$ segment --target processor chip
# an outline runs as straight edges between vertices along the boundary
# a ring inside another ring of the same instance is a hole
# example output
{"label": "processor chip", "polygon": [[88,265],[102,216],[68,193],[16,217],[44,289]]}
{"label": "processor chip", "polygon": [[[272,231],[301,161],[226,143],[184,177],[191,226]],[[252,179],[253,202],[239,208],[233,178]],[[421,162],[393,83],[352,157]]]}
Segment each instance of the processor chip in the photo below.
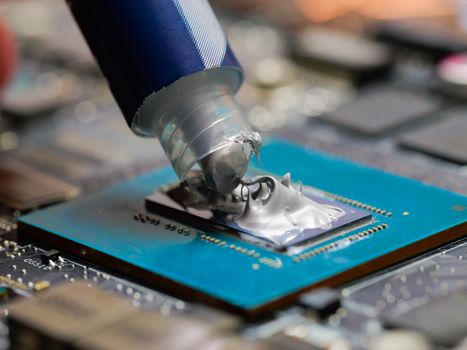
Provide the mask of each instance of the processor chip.
{"label": "processor chip", "polygon": [[248,240],[259,242],[263,242],[277,249],[285,249],[305,242],[309,242],[346,232],[370,221],[372,216],[370,212],[359,210],[317,194],[309,190],[304,189],[304,195],[308,198],[317,203],[334,207],[342,211],[343,214],[334,221],[320,227],[306,228],[299,234],[291,234],[285,231],[280,239],[272,239],[266,234],[241,227],[233,220],[224,219],[217,217],[213,211],[208,209],[202,210],[191,208],[183,205],[180,200],[182,193],[181,186],[174,185],[167,191],[158,191],[152,195],[146,198],[146,208],[151,211],[165,216],[177,221],[188,222],[195,227],[207,230],[223,230],[219,227],[225,227],[224,233],[233,232],[242,236],[248,235]]}
{"label": "processor chip", "polygon": [[[317,233],[318,239],[288,247],[287,251],[279,251],[241,234],[224,225],[210,223],[210,228],[202,227],[203,219],[191,214],[168,217],[165,210],[148,211],[145,205],[145,198],[177,180],[173,170],[168,168],[155,170],[99,192],[86,195],[72,201],[28,214],[18,219],[18,232],[20,240],[37,242],[107,268],[148,286],[157,288],[176,296],[208,303],[248,316],[271,312],[296,301],[304,291],[323,286],[335,286],[416,255],[465,235],[467,201],[465,197],[328,155],[302,148],[284,141],[272,140],[262,147],[262,173],[281,175],[290,170],[296,180],[317,190],[315,200],[326,200],[347,210],[352,207],[356,216],[349,217],[344,230],[338,234]],[[352,226],[349,222],[361,217],[362,213],[371,213],[371,219]]]}

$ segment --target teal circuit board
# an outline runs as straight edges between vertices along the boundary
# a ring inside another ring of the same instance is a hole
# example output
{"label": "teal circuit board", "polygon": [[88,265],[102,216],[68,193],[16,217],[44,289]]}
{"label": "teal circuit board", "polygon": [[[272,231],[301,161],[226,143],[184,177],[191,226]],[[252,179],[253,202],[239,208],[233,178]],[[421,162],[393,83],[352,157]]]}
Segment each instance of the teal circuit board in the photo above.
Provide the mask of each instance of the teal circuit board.
{"label": "teal circuit board", "polygon": [[291,303],[305,290],[322,285],[337,285],[392,264],[466,235],[467,231],[467,198],[411,180],[298,146],[282,140],[270,140],[261,150],[261,168],[268,172],[280,175],[291,171],[293,178],[320,191],[327,199],[372,213],[372,221],[293,252],[280,252],[243,240],[239,236],[213,231],[202,231],[145,210],[145,198],[162,186],[177,180],[171,168],[156,170],[96,193],[84,196],[74,201],[34,212],[18,219],[20,239],[42,243],[124,274],[143,283],[170,291],[184,297],[211,302],[248,315],[255,315]]}

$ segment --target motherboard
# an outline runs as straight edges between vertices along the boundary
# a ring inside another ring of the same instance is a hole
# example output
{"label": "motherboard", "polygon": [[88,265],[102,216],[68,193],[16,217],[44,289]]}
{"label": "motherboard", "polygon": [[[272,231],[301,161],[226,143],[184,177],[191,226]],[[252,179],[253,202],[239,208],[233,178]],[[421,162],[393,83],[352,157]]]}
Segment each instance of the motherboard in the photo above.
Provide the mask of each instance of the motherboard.
{"label": "motherboard", "polygon": [[454,13],[432,14],[428,11],[449,11],[435,1],[421,15],[435,20],[382,19],[363,6],[350,13],[336,5],[335,18],[320,19],[329,12],[299,0],[284,7],[283,1],[211,1],[246,72],[246,81],[237,98],[252,126],[264,136],[260,157],[249,166],[248,175],[267,174],[278,180],[286,178],[309,199],[338,209],[342,215],[331,224],[278,241],[213,217],[210,211],[189,210],[178,202],[178,179],[156,139],[137,137],[130,131],[64,2],[55,0],[0,3],[0,17],[16,35],[20,63],[1,100],[0,129],[0,349],[70,349],[79,350],[142,349],[232,349],[435,350],[467,348],[467,112],[467,80],[462,82],[467,35],[452,26]]}

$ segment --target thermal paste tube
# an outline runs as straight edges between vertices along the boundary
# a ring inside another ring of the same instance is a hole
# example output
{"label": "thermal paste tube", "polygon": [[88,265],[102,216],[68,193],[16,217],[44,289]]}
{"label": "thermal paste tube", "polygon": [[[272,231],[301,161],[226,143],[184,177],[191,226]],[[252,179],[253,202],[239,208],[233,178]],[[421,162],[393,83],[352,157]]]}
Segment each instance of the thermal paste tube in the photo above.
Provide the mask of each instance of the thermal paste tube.
{"label": "thermal paste tube", "polygon": [[244,174],[249,160],[261,145],[261,137],[252,130],[233,98],[243,80],[243,73],[208,2],[204,0],[67,0],[68,4],[104,74],[130,128],[138,135],[159,138],[164,150],[180,179],[185,179],[193,168],[201,167],[209,184],[221,192],[230,192]]}

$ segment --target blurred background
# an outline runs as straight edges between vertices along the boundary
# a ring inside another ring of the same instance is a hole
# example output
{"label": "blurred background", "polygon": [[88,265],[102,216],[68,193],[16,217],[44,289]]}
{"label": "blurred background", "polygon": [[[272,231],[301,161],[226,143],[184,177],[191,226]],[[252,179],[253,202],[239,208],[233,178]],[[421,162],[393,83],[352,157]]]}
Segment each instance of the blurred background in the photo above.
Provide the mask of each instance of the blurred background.
{"label": "blurred background", "polygon": [[[216,12],[220,17],[231,44],[246,72],[246,81],[238,95],[238,100],[252,125],[265,136],[276,135],[316,148],[460,193],[467,194],[467,112],[465,100],[467,90],[467,0],[440,0],[211,0]],[[0,0],[0,82],[2,86],[0,124],[0,164],[19,162],[32,172],[40,172],[64,180],[83,193],[122,180],[166,161],[156,140],[140,139],[129,131],[88,49],[63,0],[10,1]]]}

